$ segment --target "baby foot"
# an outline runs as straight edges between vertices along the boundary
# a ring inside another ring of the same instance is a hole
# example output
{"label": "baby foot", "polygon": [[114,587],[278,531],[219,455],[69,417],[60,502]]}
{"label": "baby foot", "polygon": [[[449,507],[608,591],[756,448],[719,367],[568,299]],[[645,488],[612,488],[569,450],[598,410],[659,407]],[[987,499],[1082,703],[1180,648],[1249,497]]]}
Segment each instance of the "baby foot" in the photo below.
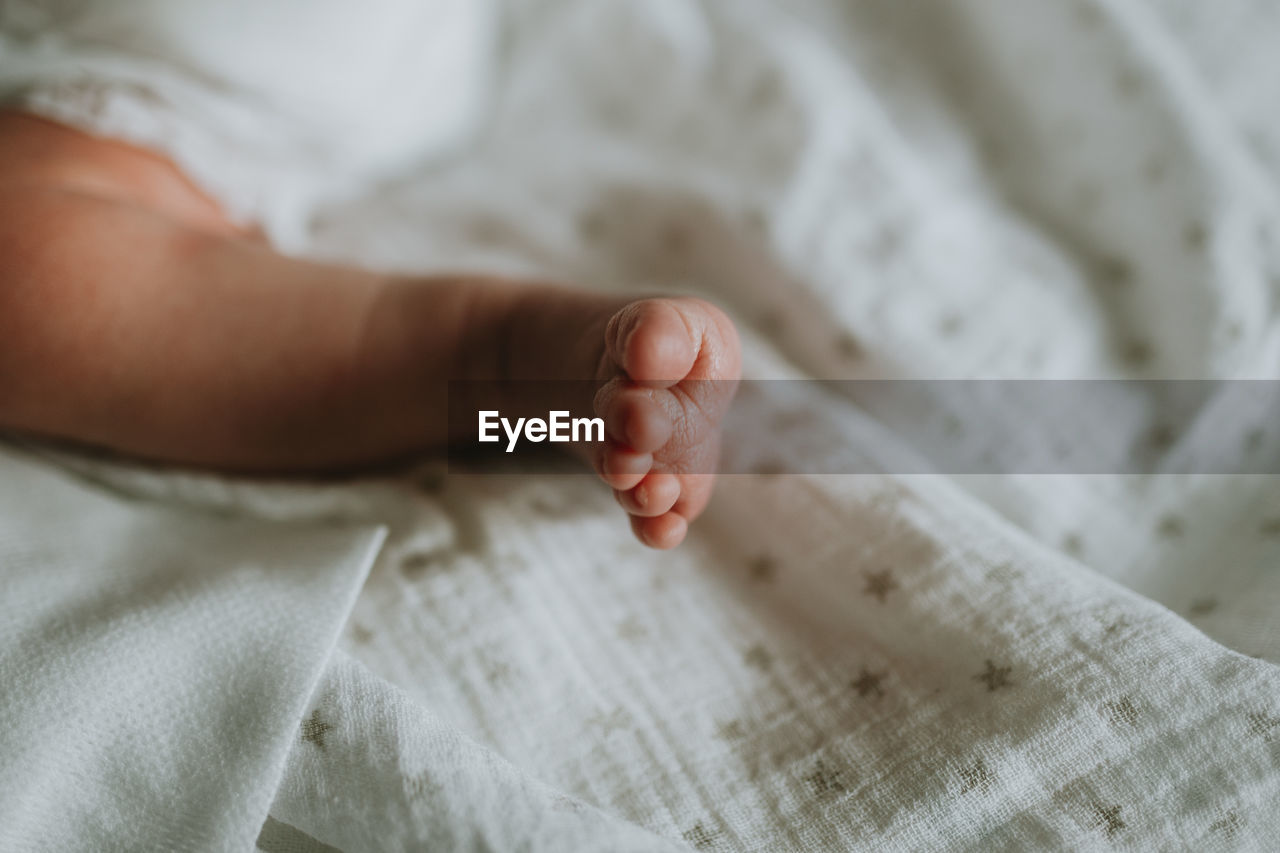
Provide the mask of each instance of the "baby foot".
{"label": "baby foot", "polygon": [[604,382],[594,399],[595,414],[605,420],[606,441],[594,451],[594,467],[630,516],[633,532],[642,543],[658,549],[673,548],[685,538],[689,523],[703,511],[711,495],[719,449],[720,421],[728,410],[741,370],[738,333],[726,315],[709,303],[693,298],[657,298],[634,301],[613,315],[606,326],[604,348],[596,378]]}

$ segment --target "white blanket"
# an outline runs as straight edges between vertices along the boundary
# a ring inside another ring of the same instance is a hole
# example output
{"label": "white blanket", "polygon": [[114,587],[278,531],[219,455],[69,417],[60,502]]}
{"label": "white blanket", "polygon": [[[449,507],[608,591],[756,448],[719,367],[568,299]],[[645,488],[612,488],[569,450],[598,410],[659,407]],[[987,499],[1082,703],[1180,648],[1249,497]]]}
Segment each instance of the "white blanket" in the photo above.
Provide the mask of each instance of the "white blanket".
{"label": "white blanket", "polygon": [[[165,510],[258,516],[233,540],[217,524],[75,491],[24,461],[4,462],[4,533],[5,610],[30,628],[0,634],[4,771],[0,849],[240,848],[262,822],[261,849],[367,851],[437,849],[615,850],[1276,849],[1280,840],[1280,693],[1280,491],[1275,477],[731,476],[682,550],[662,556],[636,546],[608,492],[584,477],[441,477],[437,470],[349,486],[262,485],[132,469],[61,455],[47,460]],[[592,286],[694,289],[724,303],[743,324],[754,377],[1274,377],[1279,366],[1280,8],[1265,0],[1042,0],[616,2],[540,0],[509,9],[495,114],[471,153],[434,171],[318,214],[308,253],[406,269],[476,267],[567,278]],[[839,425],[843,446],[819,445],[805,424],[780,424],[776,458],[761,460],[762,473],[817,454],[893,455],[854,406],[814,399],[814,419]],[[291,526],[306,519],[390,528],[334,653],[327,631],[342,621],[373,532]],[[175,638],[115,681],[80,663],[128,653],[156,635]],[[184,608],[148,608],[147,577],[170,578]],[[92,513],[115,521],[69,531],[20,520]],[[113,588],[70,586],[101,571],[100,548],[115,555]],[[253,737],[210,738],[211,722],[239,715]],[[1278,440],[1266,432],[1240,440],[1242,459]],[[208,647],[222,668],[186,666]],[[136,700],[146,714],[94,713]]]}

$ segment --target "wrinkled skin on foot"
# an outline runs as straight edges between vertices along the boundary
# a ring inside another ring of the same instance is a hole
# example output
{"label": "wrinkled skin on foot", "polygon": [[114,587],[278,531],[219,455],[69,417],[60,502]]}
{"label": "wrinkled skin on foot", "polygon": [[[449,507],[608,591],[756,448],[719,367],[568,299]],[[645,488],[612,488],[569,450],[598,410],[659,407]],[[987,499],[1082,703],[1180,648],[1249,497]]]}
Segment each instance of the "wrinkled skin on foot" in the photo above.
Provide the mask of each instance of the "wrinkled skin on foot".
{"label": "wrinkled skin on foot", "polygon": [[595,413],[605,421],[606,441],[593,451],[593,465],[630,516],[634,534],[645,544],[658,549],[674,548],[686,537],[688,526],[706,507],[713,489],[720,442],[720,422],[728,411],[741,369],[738,335],[728,317],[709,303],[693,298],[659,298],[635,301],[614,314],[606,326],[604,351],[596,377],[603,383],[594,400]]}

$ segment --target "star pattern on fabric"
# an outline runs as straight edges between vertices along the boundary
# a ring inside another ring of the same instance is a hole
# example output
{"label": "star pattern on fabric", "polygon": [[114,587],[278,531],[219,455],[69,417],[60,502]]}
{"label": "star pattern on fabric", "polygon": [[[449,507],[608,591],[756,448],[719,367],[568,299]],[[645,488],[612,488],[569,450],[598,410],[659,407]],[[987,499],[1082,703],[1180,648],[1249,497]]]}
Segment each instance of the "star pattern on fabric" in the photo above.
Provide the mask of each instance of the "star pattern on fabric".
{"label": "star pattern on fabric", "polygon": [[1234,838],[1239,831],[1243,826],[1243,821],[1235,810],[1228,810],[1221,818],[1210,825],[1210,830],[1218,833],[1229,839]]}
{"label": "star pattern on fabric", "polygon": [[606,737],[616,731],[624,730],[630,722],[629,717],[625,710],[621,708],[616,708],[610,712],[598,711],[585,721],[588,726],[599,730]]}
{"label": "star pattern on fabric", "polygon": [[720,835],[720,831],[710,831],[704,826],[702,822],[697,822],[693,827],[682,834],[684,840],[698,849],[707,849],[713,846],[716,842],[716,838]]}
{"label": "star pattern on fabric", "polygon": [[1131,284],[1133,280],[1133,266],[1127,259],[1116,256],[1108,256],[1101,259],[1097,264],[1097,278],[1105,285],[1111,288],[1123,288]]}
{"label": "star pattern on fabric", "polygon": [[757,109],[762,109],[766,108],[776,101],[782,93],[784,88],[783,78],[777,71],[770,69],[757,77],[751,86],[747,96],[750,103]]}
{"label": "star pattern on fabric", "polygon": [[590,509],[589,504],[575,500],[572,496],[561,493],[539,493],[532,496],[528,503],[528,508],[533,512],[545,518],[559,520],[576,518]]}
{"label": "star pattern on fabric", "polygon": [[891,222],[886,222],[881,225],[867,248],[869,257],[876,263],[882,265],[896,257],[901,251],[906,241],[907,235],[902,225]]}
{"label": "star pattern on fabric", "polygon": [[683,223],[673,223],[666,224],[660,234],[660,239],[663,249],[671,255],[683,255],[687,253],[693,244],[693,236],[690,230]]}
{"label": "star pattern on fabric", "polygon": [[869,697],[878,698],[884,696],[884,691],[880,684],[887,675],[887,671],[874,673],[863,667],[858,677],[851,682],[851,686],[857,693],[859,697],[865,698]]}
{"label": "star pattern on fabric", "polygon": [[585,804],[573,797],[561,792],[556,792],[551,795],[551,804],[554,809],[561,812],[574,813],[579,813],[587,810],[589,808]]}
{"label": "star pattern on fabric", "polygon": [[1076,4],[1076,18],[1082,28],[1094,29],[1100,27],[1104,22],[1103,14],[1096,6],[1088,2],[1081,2]]}
{"label": "star pattern on fabric", "polygon": [[1073,193],[1075,204],[1082,216],[1093,216],[1105,197],[1103,191],[1095,181],[1084,180],[1077,183]]}
{"label": "star pattern on fabric", "polygon": [[1272,716],[1263,712],[1253,712],[1248,715],[1249,729],[1251,734],[1261,737],[1267,742],[1271,742],[1276,732],[1280,727],[1280,716]]}
{"label": "star pattern on fabric", "polygon": [[404,789],[410,799],[419,800],[431,799],[443,791],[443,784],[431,778],[429,774],[424,772],[404,777]]}
{"label": "star pattern on fabric", "polygon": [[605,237],[608,231],[608,219],[602,211],[594,209],[583,212],[577,219],[577,226],[580,237],[587,242],[595,242]]}
{"label": "star pattern on fabric", "polygon": [[1097,802],[1092,806],[1095,818],[1091,826],[1101,828],[1108,838],[1113,837],[1128,825],[1119,817],[1123,807],[1119,805],[1105,806]]}
{"label": "star pattern on fabric", "polygon": [[1104,637],[1110,637],[1118,633],[1130,624],[1129,619],[1124,616],[1118,616],[1105,625],[1103,632]]}
{"label": "star pattern on fabric", "polygon": [[1012,583],[1022,577],[1021,571],[1015,569],[1011,563],[1007,562],[1003,562],[993,567],[986,572],[985,579],[989,582],[1004,584]]}
{"label": "star pattern on fabric", "polygon": [[513,227],[506,221],[498,217],[480,214],[474,217],[469,224],[468,230],[472,238],[478,243],[494,245],[501,245],[510,241],[515,233]]}
{"label": "star pattern on fabric", "polygon": [[1124,66],[1117,70],[1114,81],[1117,94],[1124,98],[1133,98],[1140,94],[1144,86],[1144,79],[1140,72],[1130,66]]}
{"label": "star pattern on fabric", "polygon": [[717,724],[717,738],[724,740],[737,740],[746,737],[747,733],[745,726],[741,720],[735,719],[727,722]]}
{"label": "star pattern on fabric", "polygon": [[1191,603],[1188,612],[1193,617],[1199,617],[1207,615],[1213,612],[1217,607],[1218,603],[1215,597],[1205,597],[1196,600]]}
{"label": "star pattern on fabric", "polygon": [[999,135],[988,131],[980,133],[977,140],[980,154],[990,165],[999,169],[1008,158],[1008,149]]}
{"label": "star pattern on fabric", "polygon": [[957,314],[952,313],[945,315],[939,319],[937,326],[937,330],[939,334],[945,337],[954,337],[963,331],[965,323],[963,317]]}
{"label": "star pattern on fabric", "polygon": [[742,225],[749,231],[758,236],[767,237],[770,230],[770,223],[768,214],[763,210],[757,207],[752,207],[745,210],[742,215]]}
{"label": "star pattern on fabric", "polygon": [[846,789],[844,784],[842,771],[829,768],[820,760],[816,763],[814,771],[805,777],[805,781],[809,783],[815,794],[822,795],[832,793],[843,793]]}
{"label": "star pattern on fabric", "polygon": [[1176,515],[1171,514],[1162,517],[1159,521],[1156,529],[1158,535],[1164,538],[1174,538],[1181,537],[1185,531],[1185,524],[1182,518]]}
{"label": "star pattern on fabric", "polygon": [[900,486],[890,486],[877,489],[866,504],[873,510],[891,513],[896,512],[909,497],[908,493]]}
{"label": "star pattern on fabric", "polygon": [[334,727],[321,719],[320,712],[317,707],[312,713],[309,719],[304,719],[301,723],[301,739],[305,742],[311,742],[321,749],[325,749],[325,735]]}
{"label": "star pattern on fabric", "polygon": [[1207,246],[1209,237],[1208,230],[1202,222],[1196,221],[1188,224],[1184,230],[1183,235],[1183,242],[1185,247],[1192,252],[1202,252]]}
{"label": "star pattern on fabric", "polygon": [[812,426],[815,421],[813,412],[804,409],[790,408],[778,413],[772,420],[771,428],[778,435]]}
{"label": "star pattern on fabric", "polygon": [[751,560],[748,566],[749,575],[752,581],[763,584],[772,582],[776,578],[778,569],[777,563],[773,558],[766,554],[757,557]]}
{"label": "star pattern on fabric", "polygon": [[863,594],[876,598],[881,604],[885,603],[889,594],[901,587],[894,577],[891,568],[875,572],[868,572],[864,574],[864,585]]}
{"label": "star pattern on fabric", "polygon": [[480,666],[485,679],[490,685],[495,686],[509,682],[511,677],[511,668],[505,660],[486,653],[481,656]]}
{"label": "star pattern on fabric", "polygon": [[773,657],[766,647],[760,644],[755,644],[745,651],[743,658],[745,664],[762,672],[766,672],[771,669],[773,662]]}
{"label": "star pattern on fabric", "polygon": [[649,634],[648,629],[638,617],[632,615],[623,620],[617,627],[616,631],[619,638],[631,642],[638,642],[647,638]]}
{"label": "star pattern on fabric", "polygon": [[1157,185],[1163,182],[1169,172],[1170,167],[1169,158],[1166,152],[1154,152],[1147,157],[1142,168],[1142,177],[1145,182],[1151,185]]}
{"label": "star pattern on fabric", "polygon": [[1000,689],[1014,686],[1009,677],[1012,671],[1012,667],[1006,666],[998,666],[990,659],[986,659],[984,672],[973,676],[974,680],[979,681],[985,684],[988,692],[995,692]]}
{"label": "star pattern on fabric", "polygon": [[418,490],[424,493],[434,495],[443,491],[447,483],[446,473],[443,469],[431,468],[416,478],[415,485]]}
{"label": "star pattern on fabric", "polygon": [[1125,342],[1120,346],[1119,358],[1125,365],[1136,369],[1148,366],[1154,359],[1154,350],[1151,344],[1145,340],[1136,338]]}
{"label": "star pattern on fabric", "polygon": [[785,326],[784,313],[780,308],[766,310],[759,315],[756,325],[761,334],[768,338],[775,338],[783,333]]}
{"label": "star pattern on fabric", "polygon": [[842,358],[849,361],[855,361],[864,357],[864,348],[857,338],[852,333],[844,332],[835,337],[835,349],[838,355]]}
{"label": "star pattern on fabric", "polygon": [[1245,452],[1249,454],[1256,453],[1261,447],[1265,439],[1265,431],[1260,428],[1254,428],[1247,433],[1243,439],[1243,447]]}
{"label": "star pattern on fabric", "polygon": [[779,477],[787,472],[787,466],[780,460],[776,458],[769,458],[760,461],[752,465],[749,473],[760,476],[769,477]]}
{"label": "star pattern on fabric", "polygon": [[1149,448],[1157,452],[1165,452],[1172,448],[1178,441],[1178,434],[1176,429],[1168,424],[1157,424],[1145,435],[1145,442]]}
{"label": "star pattern on fabric", "polygon": [[1130,697],[1126,696],[1118,700],[1104,703],[1102,707],[1102,712],[1112,724],[1118,724],[1137,725],[1139,716],[1139,710]]}
{"label": "star pattern on fabric", "polygon": [[1078,558],[1084,555],[1085,547],[1083,539],[1078,532],[1069,532],[1062,538],[1062,550],[1067,554]]}
{"label": "star pattern on fabric", "polygon": [[976,790],[986,793],[993,789],[997,780],[995,774],[990,770],[982,759],[978,759],[972,764],[959,770],[962,784],[960,793],[964,794]]}
{"label": "star pattern on fabric", "polygon": [[400,560],[400,566],[403,573],[410,576],[421,575],[434,561],[434,555],[422,552],[415,552],[407,555]]}

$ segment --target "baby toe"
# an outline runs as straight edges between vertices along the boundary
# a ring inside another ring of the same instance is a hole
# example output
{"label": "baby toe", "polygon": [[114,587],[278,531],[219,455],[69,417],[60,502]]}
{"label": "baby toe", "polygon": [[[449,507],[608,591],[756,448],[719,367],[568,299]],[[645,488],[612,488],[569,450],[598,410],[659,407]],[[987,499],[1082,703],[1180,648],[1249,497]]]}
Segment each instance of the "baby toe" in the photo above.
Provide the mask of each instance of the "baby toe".
{"label": "baby toe", "polygon": [[602,480],[613,489],[624,491],[635,488],[651,470],[653,462],[652,454],[645,452],[637,452],[611,441],[606,441],[606,445],[600,459],[599,472]]}
{"label": "baby toe", "polygon": [[606,344],[609,355],[633,381],[656,387],[667,387],[683,379],[693,366],[699,352],[699,338],[672,299],[647,299],[629,304],[611,319],[606,332]]}
{"label": "baby toe", "polygon": [[662,447],[670,439],[672,432],[671,418],[650,396],[650,392],[635,387],[618,392],[611,400],[604,418],[606,431],[618,442],[637,452],[652,452]]}
{"label": "baby toe", "polygon": [[643,517],[656,517],[667,513],[677,502],[682,494],[679,480],[675,475],[662,473],[651,473],[631,490],[614,492],[619,502],[631,515]]}
{"label": "baby toe", "polygon": [[688,521],[696,519],[705,509],[711,497],[716,480],[715,476],[711,474],[691,474],[680,477],[680,496],[670,509],[679,514]]}
{"label": "baby toe", "polygon": [[674,548],[684,540],[688,530],[687,521],[677,513],[669,512],[656,518],[645,518],[632,516],[631,521],[632,531],[641,543],[656,549],[663,550]]}

